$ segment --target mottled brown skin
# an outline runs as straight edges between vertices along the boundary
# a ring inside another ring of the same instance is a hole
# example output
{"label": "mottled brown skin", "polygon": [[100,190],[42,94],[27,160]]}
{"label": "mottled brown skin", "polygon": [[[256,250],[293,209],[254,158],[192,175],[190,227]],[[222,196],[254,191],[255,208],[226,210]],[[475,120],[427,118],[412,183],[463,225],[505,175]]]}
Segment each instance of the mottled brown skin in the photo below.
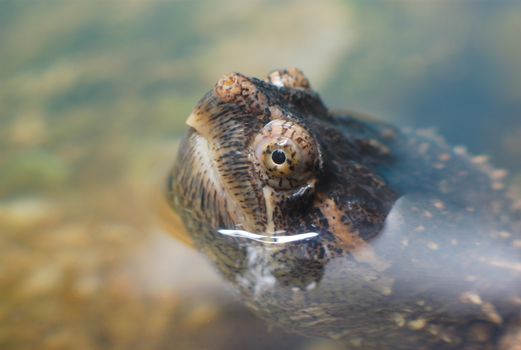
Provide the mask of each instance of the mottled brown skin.
{"label": "mottled brown skin", "polygon": [[[355,349],[512,349],[520,346],[521,284],[521,231],[518,212],[514,210],[501,181],[504,173],[494,170],[480,157],[472,158],[459,148],[451,148],[430,132],[403,130],[350,113],[333,113],[327,109],[299,70],[273,71],[265,81],[236,74],[227,75],[199,102],[188,121],[191,128],[181,146],[177,161],[168,182],[168,197],[172,206],[179,212],[197,247],[209,257],[224,277],[236,287],[246,303],[262,317],[289,331],[343,339]],[[260,135],[279,132],[300,142],[300,165],[286,168],[290,176],[267,172],[264,163],[266,147],[257,152]],[[236,229],[272,236],[287,236],[316,231],[317,237],[285,244],[272,244],[218,233],[223,229]],[[279,129],[265,127],[274,120]]]}

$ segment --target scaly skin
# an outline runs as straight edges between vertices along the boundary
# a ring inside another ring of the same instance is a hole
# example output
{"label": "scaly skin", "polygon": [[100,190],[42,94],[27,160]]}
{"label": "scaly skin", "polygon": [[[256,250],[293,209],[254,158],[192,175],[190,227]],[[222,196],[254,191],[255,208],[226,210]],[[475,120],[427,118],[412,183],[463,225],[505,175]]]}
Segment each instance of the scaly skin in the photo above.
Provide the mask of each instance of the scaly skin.
{"label": "scaly skin", "polygon": [[[502,172],[494,170],[479,158],[472,158],[459,148],[453,149],[430,132],[402,130],[349,113],[333,113],[326,108],[300,71],[293,69],[272,72],[265,81],[236,74],[227,75],[199,102],[187,122],[192,127],[180,148],[179,155],[168,182],[168,197],[171,204],[180,214],[197,247],[208,256],[224,277],[234,285],[246,303],[262,317],[288,331],[343,339],[353,347],[364,349],[519,349],[521,345],[521,227],[519,218],[501,182]],[[275,237],[314,232],[315,237],[282,244],[272,244],[220,233],[219,229],[235,229]],[[272,140],[288,140],[298,146],[284,149],[289,163],[279,166],[270,159],[274,146],[265,147]]]}

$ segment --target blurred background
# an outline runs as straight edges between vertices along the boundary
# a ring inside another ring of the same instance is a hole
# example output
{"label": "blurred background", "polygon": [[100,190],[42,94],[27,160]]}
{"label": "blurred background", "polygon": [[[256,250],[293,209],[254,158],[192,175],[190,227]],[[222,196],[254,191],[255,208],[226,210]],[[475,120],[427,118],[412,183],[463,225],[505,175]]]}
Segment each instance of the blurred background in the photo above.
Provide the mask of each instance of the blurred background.
{"label": "blurred background", "polygon": [[453,144],[464,145],[473,153],[490,155],[493,165],[510,171],[509,185],[521,184],[521,2],[515,1],[292,1],[272,1],[60,0],[0,0],[0,349],[249,349],[341,349],[340,343],[289,336],[270,328],[245,311],[203,258],[166,234],[154,220],[154,194],[173,161],[178,140],[186,129],[184,121],[199,98],[225,73],[236,71],[263,78],[273,68],[300,67],[330,107],[355,109],[399,125],[435,129]]}

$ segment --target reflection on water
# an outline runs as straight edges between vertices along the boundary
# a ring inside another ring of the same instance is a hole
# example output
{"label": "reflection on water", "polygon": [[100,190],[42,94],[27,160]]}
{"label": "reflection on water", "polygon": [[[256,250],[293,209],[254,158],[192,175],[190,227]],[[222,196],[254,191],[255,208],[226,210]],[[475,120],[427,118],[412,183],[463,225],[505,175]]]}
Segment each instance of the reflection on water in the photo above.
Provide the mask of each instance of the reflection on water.
{"label": "reflection on water", "polygon": [[281,244],[302,241],[310,239],[319,235],[315,232],[295,234],[285,236],[277,234],[284,234],[284,231],[279,232],[275,232],[274,235],[265,235],[253,233],[242,230],[221,229],[217,232],[227,236],[250,239],[258,242],[270,244]]}
{"label": "reflection on water", "polygon": [[[341,349],[342,344],[287,336],[269,329],[235,301],[230,292],[201,256],[167,237],[150,218],[150,196],[172,159],[186,117],[199,97],[224,73],[235,70],[259,76],[276,67],[295,66],[302,68],[330,104],[339,107],[357,107],[403,123],[438,127],[456,143],[470,143],[474,152],[495,153],[499,165],[517,172],[520,156],[521,48],[518,41],[521,7],[518,3],[422,2],[398,1],[391,6],[383,2],[334,1],[246,2],[176,1],[77,1],[54,0],[42,2],[0,1],[0,232],[0,348],[5,349],[39,348],[44,349],[201,349],[268,348]],[[267,237],[251,237],[266,242]]]}

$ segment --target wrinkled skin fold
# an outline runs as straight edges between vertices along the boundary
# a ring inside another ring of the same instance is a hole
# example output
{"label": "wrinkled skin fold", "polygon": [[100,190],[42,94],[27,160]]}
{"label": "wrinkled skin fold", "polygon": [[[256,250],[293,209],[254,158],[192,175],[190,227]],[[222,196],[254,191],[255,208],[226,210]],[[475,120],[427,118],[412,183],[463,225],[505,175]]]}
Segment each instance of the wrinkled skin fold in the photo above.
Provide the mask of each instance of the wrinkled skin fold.
{"label": "wrinkled skin fold", "polygon": [[502,182],[503,174],[477,158],[470,157],[461,148],[452,148],[431,132],[404,130],[352,113],[334,113],[328,110],[299,69],[273,71],[265,81],[235,73],[226,75],[199,102],[186,122],[190,127],[168,181],[167,197],[173,209],[179,213],[197,248],[204,253],[240,294],[246,304],[268,321],[292,332],[342,339],[353,347],[364,349],[513,349],[521,343],[521,233],[520,216]]}

